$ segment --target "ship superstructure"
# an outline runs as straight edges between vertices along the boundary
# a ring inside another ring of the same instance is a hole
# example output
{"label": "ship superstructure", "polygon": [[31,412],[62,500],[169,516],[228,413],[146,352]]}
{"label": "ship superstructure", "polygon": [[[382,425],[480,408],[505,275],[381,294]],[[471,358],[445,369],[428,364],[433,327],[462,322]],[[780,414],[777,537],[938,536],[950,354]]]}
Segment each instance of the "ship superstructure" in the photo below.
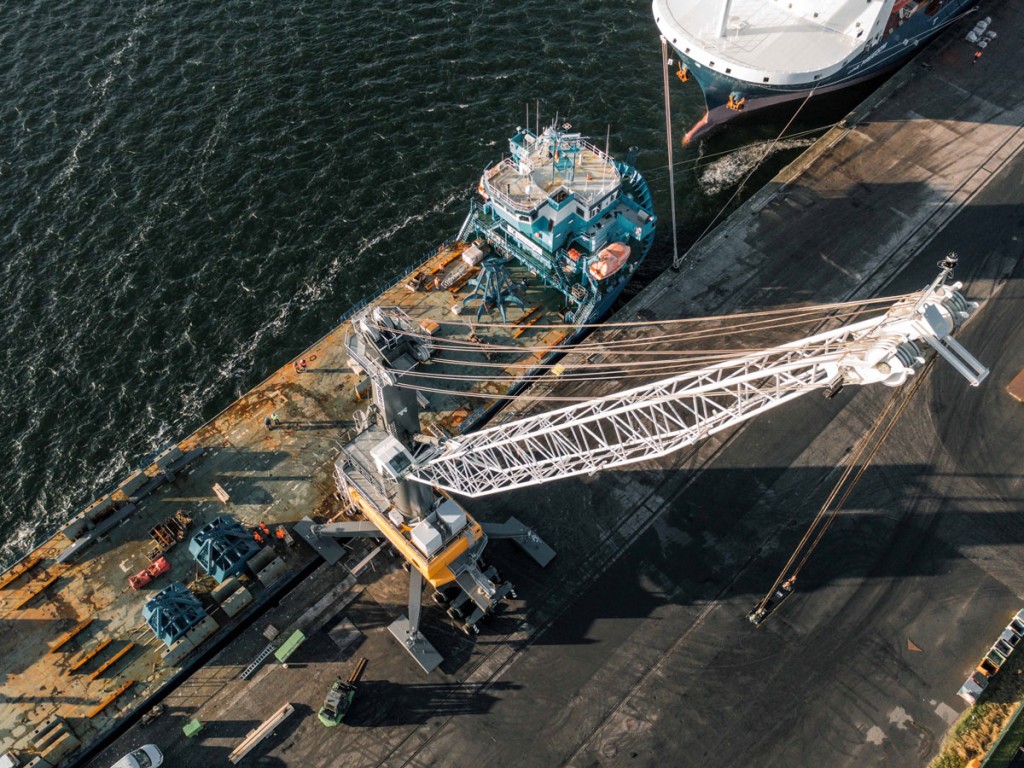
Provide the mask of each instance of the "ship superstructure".
{"label": "ship superstructure", "polygon": [[895,68],[940,30],[959,17],[970,4],[967,0],[799,0],[783,2],[771,0],[653,0],[655,22],[678,56],[677,74],[682,81],[696,80],[704,92],[708,113],[686,133],[685,141],[692,141],[744,113],[806,97],[811,92],[818,95],[848,87]]}
{"label": "ship superstructure", "polygon": [[592,322],[605,313],[651,248],[655,224],[648,184],[632,166],[632,158],[621,164],[565,125],[563,131],[550,126],[539,135],[521,128],[509,141],[510,156],[486,169],[477,188],[481,199],[465,224],[477,246],[466,257],[468,262],[476,261],[486,276],[476,283],[485,303],[502,306],[501,296],[497,281],[485,273],[499,261],[507,265],[516,264],[559,293],[565,301],[564,321],[580,325]]}

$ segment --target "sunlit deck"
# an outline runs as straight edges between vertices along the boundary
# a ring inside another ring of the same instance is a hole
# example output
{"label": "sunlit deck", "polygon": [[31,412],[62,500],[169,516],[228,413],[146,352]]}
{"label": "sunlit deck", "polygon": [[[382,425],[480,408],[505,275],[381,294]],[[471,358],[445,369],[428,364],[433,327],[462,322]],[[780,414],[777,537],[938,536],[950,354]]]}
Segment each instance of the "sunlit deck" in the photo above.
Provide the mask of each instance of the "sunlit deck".
{"label": "sunlit deck", "polygon": [[578,199],[589,205],[597,201],[618,184],[620,174],[612,161],[600,150],[582,139],[560,143],[560,147],[552,150],[552,142],[526,134],[529,161],[521,165],[510,158],[489,169],[485,177],[488,194],[502,201],[515,210],[527,211],[535,209],[553,195],[559,203],[558,190],[564,187],[567,193],[574,192]]}

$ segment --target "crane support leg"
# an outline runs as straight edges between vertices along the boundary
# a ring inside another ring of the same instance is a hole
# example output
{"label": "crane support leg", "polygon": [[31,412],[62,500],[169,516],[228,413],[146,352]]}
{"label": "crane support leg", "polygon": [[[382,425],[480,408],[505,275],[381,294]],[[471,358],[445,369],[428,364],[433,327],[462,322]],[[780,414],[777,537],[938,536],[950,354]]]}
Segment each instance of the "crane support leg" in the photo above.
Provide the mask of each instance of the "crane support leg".
{"label": "crane support leg", "polygon": [[419,631],[418,627],[420,614],[423,577],[414,567],[410,572],[409,593],[409,617],[401,616],[389,626],[389,631],[401,644],[423,671],[428,674],[432,671],[443,661],[443,657]]}
{"label": "crane support leg", "polygon": [[514,517],[510,517],[505,523],[481,523],[484,533],[491,539],[510,539],[542,567],[546,567],[553,559],[556,553],[533,529],[527,526]]}
{"label": "crane support leg", "polygon": [[355,521],[353,522],[338,522],[312,526],[311,533],[319,537],[326,537],[343,539],[347,538],[368,537],[382,538],[383,535],[377,525],[369,521]]}
{"label": "crane support leg", "polygon": [[310,518],[306,517],[296,523],[293,530],[317,552],[329,565],[333,565],[345,558],[350,552],[338,541],[343,538],[369,537],[384,538],[379,529],[371,523],[364,521],[337,523],[322,525],[315,524]]}

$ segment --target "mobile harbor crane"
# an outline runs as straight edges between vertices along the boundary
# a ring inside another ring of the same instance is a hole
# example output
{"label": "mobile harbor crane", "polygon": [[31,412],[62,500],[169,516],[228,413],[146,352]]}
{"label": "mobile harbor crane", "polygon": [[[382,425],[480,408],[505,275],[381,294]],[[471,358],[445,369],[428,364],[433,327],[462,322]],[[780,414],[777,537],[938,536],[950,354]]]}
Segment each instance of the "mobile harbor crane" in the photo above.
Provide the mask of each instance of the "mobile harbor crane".
{"label": "mobile harbor crane", "polygon": [[335,466],[339,487],[366,520],[307,527],[308,538],[372,536],[390,541],[410,565],[409,617],[397,620],[390,629],[428,673],[442,658],[418,631],[421,585],[425,579],[469,634],[476,630],[476,622],[514,591],[481,558],[488,537],[511,537],[543,565],[555,554],[534,532],[513,518],[499,527],[474,520],[448,493],[478,497],[658,458],[816,389],[833,396],[843,385],[880,383],[897,388],[925,365],[928,346],[976,387],[989,371],[951,336],[977,306],[960,294],[961,283],[948,283],[956,258],[941,262],[941,272],[927,289],[898,298],[885,314],[619,392],[454,437],[439,438],[420,434],[419,411],[414,389],[401,387],[401,377],[429,359],[431,350],[400,311],[375,308],[363,315],[348,343],[353,362],[370,376],[380,424],[370,425],[344,446]]}

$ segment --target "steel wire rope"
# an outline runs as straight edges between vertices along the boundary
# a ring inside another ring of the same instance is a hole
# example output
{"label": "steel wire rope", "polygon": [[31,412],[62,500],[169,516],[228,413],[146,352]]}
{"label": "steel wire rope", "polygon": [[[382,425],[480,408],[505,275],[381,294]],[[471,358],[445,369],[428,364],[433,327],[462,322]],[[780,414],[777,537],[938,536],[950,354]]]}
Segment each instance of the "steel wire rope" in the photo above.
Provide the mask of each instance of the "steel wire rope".
{"label": "steel wire rope", "polygon": [[[432,349],[455,352],[483,352],[524,354],[531,351],[536,354],[563,350],[567,353],[584,354],[591,350],[607,355],[623,354],[622,349],[628,354],[660,356],[673,353],[673,350],[649,350],[654,342],[712,339],[720,336],[729,337],[831,320],[836,321],[862,314],[869,308],[863,308],[851,312],[835,313],[822,316],[808,313],[782,321],[763,320],[743,325],[670,334],[654,335],[591,343],[587,342],[565,347],[556,344],[532,345],[498,344],[473,340],[447,339],[441,341],[425,333],[403,332],[406,336],[428,342]],[[504,363],[480,363],[497,367],[508,367]],[[376,329],[386,330],[386,326],[374,325]],[[462,363],[467,361],[450,361]],[[631,347],[637,350],[630,352]]]}
{"label": "steel wire rope", "polygon": [[[769,359],[801,349],[802,356],[793,360],[793,364],[812,360],[817,362],[836,361],[852,353],[865,352],[877,342],[873,339],[830,339],[815,347],[758,349],[746,354],[738,354],[731,349],[720,354],[648,361],[626,361],[618,363],[594,363],[586,365],[570,365],[558,376],[563,380],[585,380],[588,371],[601,372],[603,379],[614,373],[620,373],[620,377],[635,378],[664,372],[668,370],[679,372],[695,372],[718,365],[739,364],[749,360]],[[547,372],[559,365],[538,365],[523,364],[517,367],[526,367],[539,373],[501,375],[460,373],[452,371],[435,372],[418,369],[392,372],[397,377],[440,379],[456,381],[518,381],[541,380],[547,377]],[[479,361],[457,361],[444,359],[448,363],[462,365],[472,368],[492,368],[496,366]],[[638,375],[627,375],[629,368],[649,373]]]}
{"label": "steel wire rope", "polygon": [[[798,575],[820,542],[890,433],[935,362],[936,358],[932,357],[915,377],[909,387],[901,388],[893,393],[867,433],[859,440],[855,451],[848,456],[844,470],[827,497],[770,589],[758,604],[754,611],[763,611],[771,597],[783,582]],[[842,491],[842,500],[830,512],[830,508]],[[811,546],[803,553],[805,547],[815,533],[817,534]],[[847,482],[853,474],[856,466],[858,470],[853,480],[847,487]],[[874,439],[881,428],[882,434],[878,441]],[[826,521],[821,530],[817,530],[822,520]],[[793,568],[799,557],[801,561],[797,567]],[[887,420],[894,409],[891,421]],[[862,461],[866,451],[868,457]]]}
{"label": "steel wire rope", "polygon": [[843,508],[859,482],[870,466],[894,428],[935,363],[936,358],[932,357],[907,389],[896,411],[864,461],[860,465],[857,473],[849,484],[822,528],[796,568],[796,575],[801,571],[816,548]]}
{"label": "steel wire rope", "polygon": [[[698,355],[654,359],[643,361],[607,362],[563,365],[562,363],[544,364],[518,363],[505,366],[479,361],[459,361],[446,358],[438,359],[438,362],[475,368],[534,371],[550,371],[561,366],[566,372],[585,371],[623,370],[629,368],[648,370],[655,372],[662,370],[667,366],[681,366],[687,369],[698,368],[739,361],[767,351],[763,349],[748,349],[730,350],[720,354],[709,353]],[[419,375],[416,369],[398,374],[412,376]],[[846,348],[861,351],[862,347],[852,347],[847,344]],[[467,374],[451,374],[457,376]]]}
{"label": "steel wire rope", "polygon": [[[700,332],[685,334],[666,334],[658,336],[647,336],[593,344],[583,344],[566,347],[559,345],[527,345],[499,344],[451,339],[447,344],[430,343],[431,349],[449,352],[510,353],[521,355],[527,352],[538,354],[562,350],[567,354],[583,354],[627,355],[659,357],[687,352],[724,352],[765,348],[731,347],[721,349],[699,348],[693,350],[675,349],[649,349],[656,342],[662,344],[673,341],[693,341],[713,339],[719,336],[731,337],[751,333],[759,333],[797,326],[819,324],[825,320],[840,320],[850,317],[855,317],[862,313],[857,312],[822,317],[808,316],[789,322],[765,323],[725,332]],[[484,364],[498,367],[507,367],[500,363],[493,362]]]}
{"label": "steel wire rope", "polygon": [[[785,321],[773,321],[765,320],[734,327],[655,335],[645,335],[601,342],[588,342],[567,346],[556,344],[531,345],[501,344],[469,339],[446,339],[442,341],[428,335],[411,332],[404,334],[412,338],[427,342],[432,349],[448,352],[465,353],[509,353],[520,355],[531,353],[538,355],[559,351],[581,355],[591,354],[663,357],[667,354],[678,354],[685,350],[659,349],[649,349],[655,343],[710,340],[720,337],[731,337],[829,321],[836,321],[856,317],[870,310],[866,309],[822,316],[808,314]],[[484,363],[496,367],[507,367],[500,362]],[[737,347],[728,347],[732,350],[745,348]],[[699,349],[697,353],[711,350]]]}
{"label": "steel wire rope", "polygon": [[[867,308],[848,312],[836,313],[805,313],[782,320],[766,319],[744,324],[718,328],[711,328],[660,335],[582,342],[566,349],[577,351],[591,348],[605,350],[621,347],[637,346],[642,347],[649,346],[652,340],[683,340],[711,338],[757,332],[813,322],[828,317],[841,319],[862,314]],[[452,348],[459,349],[520,352],[563,348],[558,344],[527,345],[523,344],[501,344],[474,339],[442,338],[412,331],[402,335],[431,342],[431,346],[436,349]],[[376,329],[383,330],[385,326],[375,326]]]}
{"label": "steel wire rope", "polygon": [[[736,198],[753,175],[770,155],[774,148],[783,137],[788,129],[815,93],[817,86],[814,86],[791,116],[776,138],[769,144],[761,158],[737,186],[733,193],[700,235],[691,245],[688,252],[701,243]],[[681,259],[672,266],[677,269],[681,266]]]}
{"label": "steel wire rope", "polygon": [[[441,395],[449,395],[459,398],[471,398],[491,400],[506,400],[515,397],[509,394],[478,392],[463,390],[453,390],[417,384],[409,384],[398,381],[394,386],[401,388]],[[546,402],[565,402],[569,403],[590,402],[596,399],[592,396],[579,396],[549,395],[545,394],[542,399]],[[776,393],[784,393],[807,390],[807,385],[803,383],[773,387],[772,391]],[[760,388],[752,387],[740,389],[735,387],[724,391],[720,394],[731,395],[735,393],[744,395],[764,391]],[[677,399],[677,394],[648,398],[645,402],[654,404],[666,402]],[[614,397],[618,392],[606,397]],[[710,394],[705,396],[711,397],[716,395]]]}
{"label": "steel wire rope", "polygon": [[[698,373],[702,368],[695,368],[691,365],[681,365],[673,366],[659,365],[655,367],[650,366],[638,372],[620,371],[613,369],[597,373],[575,373],[571,370],[558,375],[559,381],[584,382],[591,382],[645,379],[657,376],[652,383],[687,373]],[[433,373],[410,371],[394,371],[397,378],[442,380],[469,383],[489,382],[526,383],[534,383],[547,380],[548,373],[506,376],[483,374],[479,375],[459,374],[448,372]],[[833,362],[842,357],[836,354],[821,356],[815,356],[814,363]]]}
{"label": "steel wire rope", "polygon": [[[698,158],[684,159],[674,163],[674,168],[686,170],[690,167],[697,167],[709,159],[722,157],[755,149],[763,143],[759,141],[730,149],[702,155]],[[836,127],[839,123],[834,123],[791,134],[783,137],[787,140],[799,139],[811,134],[830,130]],[[651,177],[657,178],[668,171],[668,165],[655,166],[644,171],[643,174],[649,181]]]}
{"label": "steel wire rope", "polygon": [[[845,308],[897,302],[921,295],[922,291],[915,291],[903,294],[798,307],[792,307],[710,316],[671,318],[652,320],[601,322],[582,324],[556,323],[516,323],[482,322],[459,320],[434,320],[440,326],[455,326],[463,328],[550,329],[611,329],[706,323],[710,320],[719,321],[793,314],[798,313],[829,312]],[[394,328],[375,323],[367,322],[369,326],[394,333]]]}

